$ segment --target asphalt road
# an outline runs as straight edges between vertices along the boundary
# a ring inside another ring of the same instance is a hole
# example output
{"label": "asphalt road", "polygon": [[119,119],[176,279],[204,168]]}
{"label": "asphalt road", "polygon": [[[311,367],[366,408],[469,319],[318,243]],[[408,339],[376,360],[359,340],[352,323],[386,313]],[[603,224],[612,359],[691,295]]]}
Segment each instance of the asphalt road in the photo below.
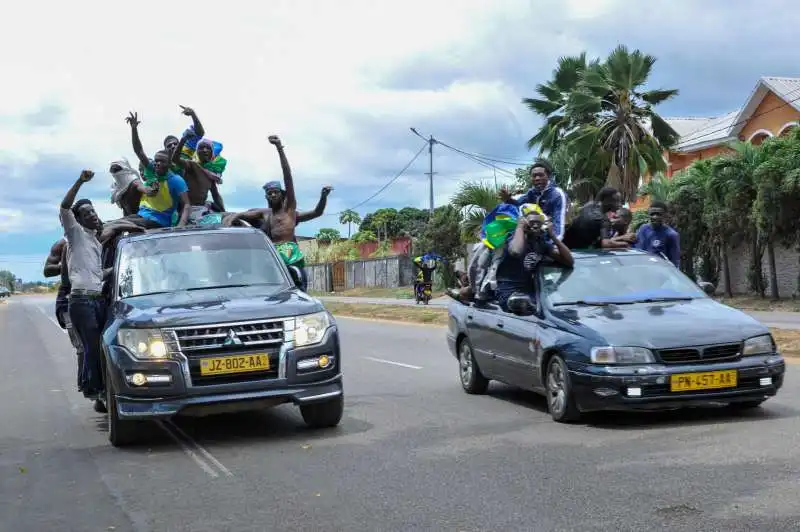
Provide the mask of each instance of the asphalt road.
{"label": "asphalt road", "polygon": [[796,489],[800,478],[800,391],[798,366],[790,366],[785,389],[759,411],[738,415],[712,410],[646,415],[601,415],[577,425],[554,424],[547,416],[542,398],[493,384],[488,396],[466,396],[458,385],[456,363],[446,350],[442,328],[339,319],[343,337],[346,399],[345,416],[339,428],[319,433],[305,429],[298,412],[291,405],[260,413],[178,421],[173,425],[153,426],[143,447],[117,451],[106,442],[106,421],[75,391],[74,358],[66,335],[52,321],[52,299],[17,298],[0,307],[0,360],[5,378],[0,396],[0,531],[27,531],[312,531],[645,530],[799,530],[800,512]]}

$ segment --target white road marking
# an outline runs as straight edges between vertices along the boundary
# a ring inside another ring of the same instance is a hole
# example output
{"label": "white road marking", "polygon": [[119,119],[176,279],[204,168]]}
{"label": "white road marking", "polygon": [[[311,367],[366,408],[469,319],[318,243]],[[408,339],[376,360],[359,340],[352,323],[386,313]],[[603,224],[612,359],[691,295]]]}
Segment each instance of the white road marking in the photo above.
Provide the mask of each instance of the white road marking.
{"label": "white road marking", "polygon": [[[184,452],[205,472],[214,479],[219,476],[218,472],[214,470],[214,466],[223,474],[230,477],[234,476],[231,471],[207,450],[194,440],[187,434],[170,420],[156,420],[156,424],[179,445]],[[56,320],[49,315],[42,307],[38,306],[39,311],[43,314],[60,330],[64,333],[68,334],[66,330],[62,329]],[[50,390],[54,392],[61,390]]]}
{"label": "white road marking", "polygon": [[203,471],[213,478],[216,478],[220,475],[205,461],[185,442],[175,433],[167,427],[165,423],[160,420],[155,420],[156,424],[180,446],[186,455],[190,457]]}
{"label": "white road marking", "polygon": [[173,430],[178,434],[207,460],[227,476],[233,476],[233,473],[229,470],[215,457],[207,450],[192,438],[184,431],[173,422],[170,420],[165,420],[163,424]]}
{"label": "white road marking", "polygon": [[41,306],[37,306],[36,308],[50,321],[56,326],[59,331],[65,334],[69,334],[66,330],[61,328],[60,324],[58,323],[56,319],[49,315]]}
{"label": "white road marking", "polygon": [[424,369],[420,366],[412,365],[388,360],[370,357],[364,357],[365,359],[381,363],[393,365],[411,369],[417,369],[415,370]]}

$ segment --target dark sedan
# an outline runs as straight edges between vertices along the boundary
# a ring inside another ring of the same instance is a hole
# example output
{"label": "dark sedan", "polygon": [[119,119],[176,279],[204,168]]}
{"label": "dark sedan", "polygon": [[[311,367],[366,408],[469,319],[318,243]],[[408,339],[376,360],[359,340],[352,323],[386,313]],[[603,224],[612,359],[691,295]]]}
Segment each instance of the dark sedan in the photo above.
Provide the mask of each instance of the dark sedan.
{"label": "dark sedan", "polygon": [[662,258],[636,251],[574,251],[575,263],[573,270],[551,265],[541,266],[537,275],[537,297],[512,296],[507,313],[494,305],[474,306],[454,302],[450,305],[447,337],[450,350],[458,358],[461,383],[467,393],[484,393],[491,379],[546,395],[551,418],[561,422],[575,420],[584,412],[607,410],[655,410],[725,403],[734,408],[755,408],[781,389],[786,366],[767,327],[745,313],[716,302],[676,268]]}

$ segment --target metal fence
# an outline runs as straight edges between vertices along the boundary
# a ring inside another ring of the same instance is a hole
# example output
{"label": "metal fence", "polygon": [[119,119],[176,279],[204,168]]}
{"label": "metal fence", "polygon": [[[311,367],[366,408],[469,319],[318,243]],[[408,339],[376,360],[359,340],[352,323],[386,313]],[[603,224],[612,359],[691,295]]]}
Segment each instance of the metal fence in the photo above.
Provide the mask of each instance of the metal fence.
{"label": "metal fence", "polygon": [[414,274],[411,258],[405,255],[399,255],[390,257],[339,262],[327,264],[314,264],[306,266],[309,290],[319,292],[338,292],[355,288],[370,288],[374,287],[389,288],[408,286],[413,283]]}

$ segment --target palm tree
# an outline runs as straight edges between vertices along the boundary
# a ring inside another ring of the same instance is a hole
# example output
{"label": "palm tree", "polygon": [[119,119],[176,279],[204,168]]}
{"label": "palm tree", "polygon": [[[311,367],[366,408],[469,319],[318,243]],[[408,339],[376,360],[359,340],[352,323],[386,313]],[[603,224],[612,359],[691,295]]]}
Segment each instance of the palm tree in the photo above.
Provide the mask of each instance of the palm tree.
{"label": "palm tree", "polygon": [[573,129],[576,125],[573,121],[576,117],[567,114],[566,109],[570,94],[576,89],[587,66],[586,59],[586,52],[578,56],[559,58],[557,67],[552,74],[552,80],[536,86],[536,91],[542,98],[525,98],[521,101],[533,112],[541,116],[546,121],[540,129],[528,142],[528,148],[533,149],[536,145],[540,147],[539,153],[550,153],[555,150],[567,132]]}
{"label": "palm tree", "polygon": [[725,290],[727,295],[731,295],[730,274],[728,262],[729,250],[740,242],[749,242],[750,246],[749,288],[763,297],[765,292],[762,262],[764,250],[764,242],[757,228],[754,207],[758,191],[757,181],[753,178],[756,170],[764,161],[764,152],[762,147],[737,141],[728,145],[732,152],[713,159],[707,191],[709,211],[705,214],[711,237],[719,245],[726,282]]}
{"label": "palm tree", "polygon": [[679,136],[670,125],[654,111],[653,107],[677,95],[678,90],[643,90],[656,59],[638,50],[630,52],[627,47],[621,45],[614,50],[604,62],[591,64],[587,66],[576,89],[570,92],[565,112],[567,123],[577,125],[576,129],[567,134],[565,139],[576,153],[591,153],[598,149],[611,156],[608,173],[607,184],[620,190],[624,202],[635,199],[641,176],[647,172],[654,174],[667,168],[662,151],[678,142]]}
{"label": "palm tree", "polygon": [[498,193],[499,189],[492,184],[476,181],[462,183],[458,191],[451,199],[451,203],[454,207],[462,212],[462,235],[465,241],[477,241],[477,234],[481,227],[486,214],[496,207],[499,202]]}
{"label": "palm tree", "polygon": [[351,228],[352,224],[360,224],[362,220],[359,214],[355,211],[351,209],[348,209],[340,213],[339,219],[339,223],[343,225],[347,223],[348,229],[348,240],[351,236]]}

